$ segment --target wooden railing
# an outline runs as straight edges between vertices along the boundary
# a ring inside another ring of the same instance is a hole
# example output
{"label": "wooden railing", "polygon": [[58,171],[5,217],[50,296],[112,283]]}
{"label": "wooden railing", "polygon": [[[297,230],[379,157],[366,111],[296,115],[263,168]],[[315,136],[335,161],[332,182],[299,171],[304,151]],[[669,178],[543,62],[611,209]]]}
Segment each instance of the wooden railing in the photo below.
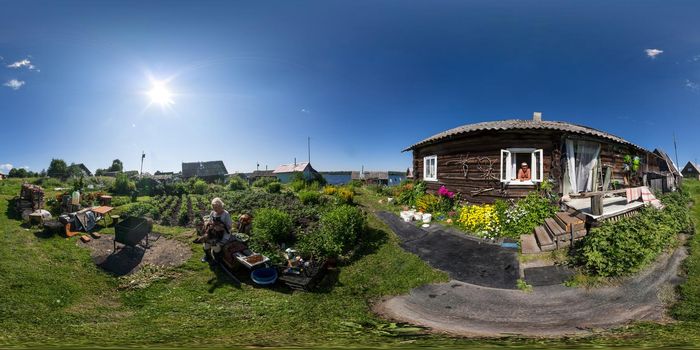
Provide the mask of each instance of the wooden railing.
{"label": "wooden railing", "polygon": [[617,189],[619,190],[599,191],[585,192],[577,194],[570,195],[571,197],[580,198],[591,198],[591,214],[598,216],[603,215],[603,199],[606,194],[614,194],[625,193],[627,189]]}

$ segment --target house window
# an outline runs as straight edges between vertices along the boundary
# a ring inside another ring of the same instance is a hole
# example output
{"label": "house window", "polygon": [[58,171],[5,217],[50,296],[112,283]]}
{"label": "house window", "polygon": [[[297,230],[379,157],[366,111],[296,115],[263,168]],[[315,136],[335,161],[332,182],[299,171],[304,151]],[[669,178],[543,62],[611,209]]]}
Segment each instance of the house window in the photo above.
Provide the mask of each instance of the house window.
{"label": "house window", "polygon": [[[542,149],[526,148],[510,148],[501,150],[500,165],[500,181],[512,185],[532,185],[537,182],[541,182],[543,178],[543,153]],[[530,180],[518,180],[518,173],[521,168],[523,163],[527,165],[530,171]]]}
{"label": "house window", "polygon": [[424,168],[423,179],[426,181],[437,181],[437,156],[433,155],[434,156],[430,156],[424,157]]}

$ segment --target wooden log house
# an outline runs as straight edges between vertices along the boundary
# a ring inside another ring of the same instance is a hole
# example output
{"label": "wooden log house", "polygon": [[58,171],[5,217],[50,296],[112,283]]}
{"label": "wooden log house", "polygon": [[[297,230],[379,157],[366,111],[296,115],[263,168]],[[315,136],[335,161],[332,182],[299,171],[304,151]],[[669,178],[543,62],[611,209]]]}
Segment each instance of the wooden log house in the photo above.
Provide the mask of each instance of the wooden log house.
{"label": "wooden log house", "polygon": [[[535,113],[532,120],[507,120],[469,124],[442,132],[404,149],[413,153],[412,165],[414,177],[425,182],[429,191],[434,192],[444,185],[450,190],[461,193],[462,199],[474,203],[491,203],[500,198],[509,199],[521,198],[537,188],[545,181],[550,181],[556,191],[563,195],[644,185],[645,173],[660,171],[660,164],[666,160],[656,154],[619,137],[593,128],[564,122],[542,120],[540,113]],[[517,171],[522,163],[526,163],[531,171],[531,181],[516,181]]]}

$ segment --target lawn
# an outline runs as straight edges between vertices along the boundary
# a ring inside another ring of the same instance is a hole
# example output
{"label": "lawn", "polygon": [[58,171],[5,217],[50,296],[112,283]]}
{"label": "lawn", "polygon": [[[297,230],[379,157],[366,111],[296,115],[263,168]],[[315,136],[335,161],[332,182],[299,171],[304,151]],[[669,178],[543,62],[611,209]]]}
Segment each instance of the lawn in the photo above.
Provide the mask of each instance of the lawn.
{"label": "lawn", "polygon": [[[550,346],[627,345],[632,346],[647,345],[700,344],[700,241],[695,234],[689,241],[692,254],[686,262],[688,281],[680,290],[682,298],[672,311],[678,321],[667,325],[638,324],[592,337],[557,340],[526,340],[514,338],[496,340],[457,339],[439,335],[417,336],[398,336],[385,330],[389,325],[371,313],[371,302],[383,296],[401,294],[426,283],[446,281],[447,275],[431,268],[415,256],[405,252],[398,246],[396,236],[374,216],[369,218],[370,239],[356,257],[341,267],[317,293],[290,292],[284,289],[267,289],[244,285],[236,289],[225,276],[217,276],[199,261],[202,249],[192,244],[194,254],[186,264],[172,270],[168,279],[157,281],[142,289],[119,290],[120,280],[102,271],[93,264],[87,250],[77,246],[75,237],[70,239],[60,236],[45,237],[34,230],[23,227],[7,204],[16,191],[10,182],[0,185],[0,327],[0,346],[133,346],[184,347],[203,346],[377,346],[392,345],[405,347],[432,346],[458,347],[465,346],[520,346],[535,347]],[[367,208],[382,209],[387,207],[378,203],[379,198],[360,188],[355,201]],[[156,226],[156,230],[176,239],[188,231],[184,228]],[[700,203],[700,182],[686,181],[696,203]],[[700,220],[700,206],[693,207],[695,220]],[[103,233],[114,232],[104,228]]]}

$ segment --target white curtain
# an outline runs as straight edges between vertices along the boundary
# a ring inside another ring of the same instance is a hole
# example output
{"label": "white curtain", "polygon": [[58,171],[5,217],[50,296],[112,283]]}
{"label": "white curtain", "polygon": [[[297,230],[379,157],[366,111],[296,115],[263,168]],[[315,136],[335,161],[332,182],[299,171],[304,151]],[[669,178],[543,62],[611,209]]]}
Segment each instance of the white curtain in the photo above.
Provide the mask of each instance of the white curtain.
{"label": "white curtain", "polygon": [[598,143],[583,141],[578,141],[577,144],[578,165],[576,168],[576,187],[578,191],[592,191],[592,176],[591,178],[592,169],[596,166],[601,147]]}
{"label": "white curtain", "polygon": [[568,172],[569,181],[571,189],[570,190],[571,193],[578,193],[579,191],[577,185],[576,177],[575,154],[575,148],[574,141],[567,139],[566,144]]}

